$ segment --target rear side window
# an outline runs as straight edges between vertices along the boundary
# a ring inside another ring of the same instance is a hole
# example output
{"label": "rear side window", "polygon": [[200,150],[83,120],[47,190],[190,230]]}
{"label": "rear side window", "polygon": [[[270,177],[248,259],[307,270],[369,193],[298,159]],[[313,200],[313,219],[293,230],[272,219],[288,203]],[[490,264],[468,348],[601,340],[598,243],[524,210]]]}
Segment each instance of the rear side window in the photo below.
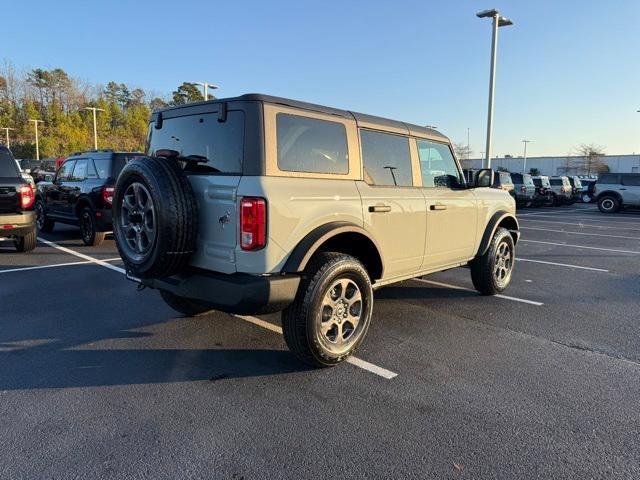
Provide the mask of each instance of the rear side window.
{"label": "rear side window", "polygon": [[368,184],[382,186],[413,186],[412,171],[408,137],[366,130],[360,130],[362,155],[364,170],[364,179]]}
{"label": "rear side window", "polygon": [[150,125],[148,153],[155,156],[158,150],[172,150],[182,157],[189,157],[197,162],[193,170],[209,173],[240,174],[242,170],[244,134],[244,113],[240,111],[229,111],[224,122],[218,122],[218,113],[210,113],[169,118],[165,118],[161,129],[155,129],[153,121]]}
{"label": "rear side window", "polygon": [[597,183],[604,184],[613,184],[620,183],[619,176],[620,175],[614,174],[601,174],[598,178]]}
{"label": "rear side window", "polygon": [[277,141],[277,158],[278,168],[284,171],[335,174],[347,174],[349,170],[349,163],[346,130],[345,126],[340,123],[283,113],[278,113],[276,119]]}
{"label": "rear side window", "polygon": [[562,186],[563,184],[563,183],[562,179],[554,178],[553,178],[549,180],[551,185],[554,186]]}
{"label": "rear side window", "polygon": [[622,181],[623,185],[632,186],[640,186],[640,175],[623,175],[622,177]]}
{"label": "rear side window", "polygon": [[433,187],[458,187],[460,184],[460,175],[454,158],[448,145],[430,141],[417,139],[417,145],[419,156],[423,186],[428,188]]}
{"label": "rear side window", "polygon": [[76,163],[73,173],[72,180],[75,181],[81,181],[87,178],[88,163],[88,159],[78,159]]}
{"label": "rear side window", "polygon": [[19,176],[18,167],[10,152],[4,148],[0,148],[0,177],[14,177]]}

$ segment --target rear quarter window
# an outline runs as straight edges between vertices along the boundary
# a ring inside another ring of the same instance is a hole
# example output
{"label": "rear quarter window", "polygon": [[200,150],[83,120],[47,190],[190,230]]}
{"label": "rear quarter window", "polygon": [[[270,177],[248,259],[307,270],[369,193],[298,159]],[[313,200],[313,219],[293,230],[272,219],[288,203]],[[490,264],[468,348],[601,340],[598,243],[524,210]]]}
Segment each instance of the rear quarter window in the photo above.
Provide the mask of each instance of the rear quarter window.
{"label": "rear quarter window", "polygon": [[563,183],[562,179],[552,178],[554,179],[550,179],[549,181],[552,186],[562,186],[563,184]]}
{"label": "rear quarter window", "polygon": [[615,184],[620,182],[619,177],[619,175],[615,174],[601,174],[598,179],[596,183],[603,184]]}
{"label": "rear quarter window", "polygon": [[631,186],[640,186],[640,175],[623,175],[622,178],[622,182],[624,185]]}
{"label": "rear quarter window", "polygon": [[276,117],[277,143],[277,161],[279,169],[285,171],[330,174],[349,174],[349,163],[346,130],[345,126],[340,123],[290,114],[278,113]]}

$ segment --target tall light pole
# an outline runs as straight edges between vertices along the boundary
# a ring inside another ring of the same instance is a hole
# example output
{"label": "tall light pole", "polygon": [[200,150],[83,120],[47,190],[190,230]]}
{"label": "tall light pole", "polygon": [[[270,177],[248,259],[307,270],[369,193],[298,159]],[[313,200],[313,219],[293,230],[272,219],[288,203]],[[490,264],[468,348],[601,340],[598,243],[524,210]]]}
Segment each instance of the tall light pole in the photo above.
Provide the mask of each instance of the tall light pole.
{"label": "tall light pole", "polygon": [[476,16],[480,18],[493,18],[493,28],[491,56],[490,79],[488,107],[487,130],[486,147],[485,151],[486,159],[485,157],[486,168],[491,168],[491,151],[492,131],[493,111],[495,87],[496,58],[497,54],[498,34],[498,27],[513,25],[513,22],[507,18],[500,15],[498,10],[493,9],[477,12]]}
{"label": "tall light pole", "polygon": [[5,127],[0,127],[0,130],[5,130],[6,138],[6,147],[9,148],[10,148],[9,130],[15,130],[15,128]]}
{"label": "tall light pole", "polygon": [[467,160],[469,160],[470,154],[470,129],[468,126],[467,131]]}
{"label": "tall light pole", "polygon": [[206,82],[192,82],[197,85],[201,85],[203,88],[203,93],[205,102],[206,101],[208,100],[208,88],[214,89],[218,89],[219,87],[213,84]]}
{"label": "tall light pole", "polygon": [[97,137],[97,127],[96,112],[99,111],[104,111],[104,109],[102,109],[94,107],[84,107],[84,110],[88,110],[93,112],[93,120],[94,142],[94,150],[98,150]]}
{"label": "tall light pole", "polygon": [[34,123],[35,132],[35,136],[36,156],[36,160],[40,160],[39,152],[39,148],[38,127],[38,123],[44,123],[42,120],[32,119],[27,120]]}
{"label": "tall light pole", "polygon": [[530,143],[530,140],[522,140],[522,141],[524,145],[523,164],[523,174],[526,173],[526,169],[527,151],[527,144]]}

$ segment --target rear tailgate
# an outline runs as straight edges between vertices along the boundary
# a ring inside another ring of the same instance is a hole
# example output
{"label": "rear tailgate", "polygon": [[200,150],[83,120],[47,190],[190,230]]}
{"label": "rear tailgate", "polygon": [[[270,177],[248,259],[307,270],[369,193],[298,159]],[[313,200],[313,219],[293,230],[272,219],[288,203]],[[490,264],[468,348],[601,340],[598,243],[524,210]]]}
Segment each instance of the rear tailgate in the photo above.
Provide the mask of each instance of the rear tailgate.
{"label": "rear tailgate", "polygon": [[26,182],[21,179],[23,178],[16,178],[0,177],[0,214],[13,214],[21,212],[20,197],[18,193],[18,187]]}
{"label": "rear tailgate", "polygon": [[193,266],[225,273],[236,273],[236,248],[239,228],[238,223],[238,208],[237,191],[241,175],[195,175],[191,174],[189,178],[198,203],[199,217],[197,248],[189,263]]}

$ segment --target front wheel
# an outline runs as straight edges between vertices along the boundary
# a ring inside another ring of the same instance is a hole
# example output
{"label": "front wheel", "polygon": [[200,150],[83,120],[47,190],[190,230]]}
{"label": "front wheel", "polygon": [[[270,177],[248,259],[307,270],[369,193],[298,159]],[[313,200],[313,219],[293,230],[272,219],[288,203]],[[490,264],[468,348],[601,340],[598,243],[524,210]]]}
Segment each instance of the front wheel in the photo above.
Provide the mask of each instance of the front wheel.
{"label": "front wheel", "polygon": [[603,213],[613,213],[617,212],[620,208],[620,202],[617,197],[607,195],[598,199],[598,206],[599,210]]}
{"label": "front wheel", "polygon": [[515,262],[515,247],[513,238],[507,229],[503,228],[498,228],[486,252],[481,256],[474,259],[470,264],[472,281],[475,288],[484,295],[493,295],[501,293],[506,289],[510,282]]}
{"label": "front wheel", "polygon": [[305,363],[318,367],[326,367],[335,365],[345,360],[356,350],[363,340],[370,324],[373,307],[373,292],[369,276],[363,265],[355,258],[349,255],[333,252],[322,252],[315,257],[306,268],[294,302],[282,314],[282,324],[285,341],[292,352]]}

